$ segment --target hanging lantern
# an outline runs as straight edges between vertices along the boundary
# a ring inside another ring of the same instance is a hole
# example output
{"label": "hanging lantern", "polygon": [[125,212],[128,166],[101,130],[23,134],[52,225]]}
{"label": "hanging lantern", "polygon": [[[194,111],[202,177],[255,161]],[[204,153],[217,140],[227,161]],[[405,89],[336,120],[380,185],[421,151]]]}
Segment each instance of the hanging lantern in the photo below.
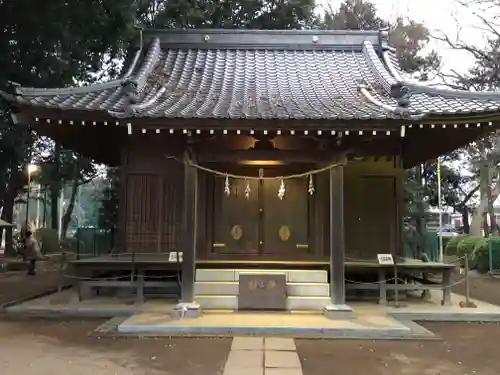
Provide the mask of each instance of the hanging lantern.
{"label": "hanging lantern", "polygon": [[224,191],[225,195],[229,197],[230,195],[230,188],[228,175],[227,177],[226,175],[224,187]]}
{"label": "hanging lantern", "polygon": [[309,195],[313,195],[315,192],[315,191],[312,175],[309,175],[309,179],[308,190]]}
{"label": "hanging lantern", "polygon": [[280,188],[279,186],[278,192],[278,196],[280,200],[284,200],[283,199],[285,195],[286,190],[285,186],[284,181],[285,180],[281,179]]}

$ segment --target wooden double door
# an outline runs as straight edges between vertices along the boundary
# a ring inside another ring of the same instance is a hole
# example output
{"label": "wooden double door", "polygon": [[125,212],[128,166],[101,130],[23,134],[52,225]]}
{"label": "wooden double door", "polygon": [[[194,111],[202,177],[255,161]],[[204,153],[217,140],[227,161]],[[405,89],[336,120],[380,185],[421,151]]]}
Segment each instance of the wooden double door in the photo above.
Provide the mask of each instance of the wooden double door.
{"label": "wooden double door", "polygon": [[248,180],[237,179],[230,181],[230,192],[229,197],[224,191],[224,179],[216,178],[214,193],[213,238],[212,253],[222,255],[234,255],[230,258],[247,258],[252,255],[258,258],[266,258],[289,260],[304,258],[310,256],[309,235],[309,220],[307,180],[303,179],[292,179],[284,181],[285,193],[283,199],[279,198],[278,192],[280,188],[281,181],[277,179],[265,180]]}

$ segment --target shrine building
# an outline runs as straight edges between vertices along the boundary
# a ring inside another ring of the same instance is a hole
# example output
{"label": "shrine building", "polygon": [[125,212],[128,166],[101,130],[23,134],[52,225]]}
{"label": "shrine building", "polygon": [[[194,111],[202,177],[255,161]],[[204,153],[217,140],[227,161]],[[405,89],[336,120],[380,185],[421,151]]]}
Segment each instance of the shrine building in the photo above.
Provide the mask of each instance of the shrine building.
{"label": "shrine building", "polygon": [[462,91],[430,86],[409,79],[401,70],[385,31],[241,30],[142,30],[136,54],[127,60],[123,73],[117,80],[80,87],[60,88],[13,87],[0,95],[11,105],[17,126],[27,125],[64,146],[100,163],[121,167],[119,218],[115,253],[144,254],[181,253],[181,307],[190,311],[213,308],[238,309],[239,274],[285,275],[287,309],[317,309],[346,312],[346,273],[353,264],[377,260],[377,254],[403,255],[404,187],[405,169],[463,146],[496,129],[500,118],[500,93]]}

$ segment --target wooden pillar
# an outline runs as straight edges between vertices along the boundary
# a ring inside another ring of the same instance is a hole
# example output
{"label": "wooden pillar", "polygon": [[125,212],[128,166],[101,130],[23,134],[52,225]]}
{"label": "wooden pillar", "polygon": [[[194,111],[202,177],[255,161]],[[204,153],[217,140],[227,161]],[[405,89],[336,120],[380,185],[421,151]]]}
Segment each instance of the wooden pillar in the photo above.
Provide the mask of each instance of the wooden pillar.
{"label": "wooden pillar", "polygon": [[183,256],[182,269],[181,296],[181,300],[174,310],[174,315],[179,318],[188,317],[196,317],[200,315],[201,311],[199,305],[195,301],[194,289],[196,266],[195,268],[197,233],[196,235],[197,219],[197,197],[198,193],[197,180],[197,168],[189,165],[188,161],[193,159],[186,152],[185,160],[184,185],[183,214],[182,238],[181,240]]}
{"label": "wooden pillar", "polygon": [[341,319],[352,318],[354,315],[351,308],[346,305],[345,288],[345,236],[344,213],[344,196],[343,192],[344,186],[344,167],[340,166],[335,168],[331,168],[329,172],[329,190],[330,226],[329,230],[330,238],[329,244],[330,248],[330,286],[331,304],[325,308],[325,316],[332,319],[336,318]]}

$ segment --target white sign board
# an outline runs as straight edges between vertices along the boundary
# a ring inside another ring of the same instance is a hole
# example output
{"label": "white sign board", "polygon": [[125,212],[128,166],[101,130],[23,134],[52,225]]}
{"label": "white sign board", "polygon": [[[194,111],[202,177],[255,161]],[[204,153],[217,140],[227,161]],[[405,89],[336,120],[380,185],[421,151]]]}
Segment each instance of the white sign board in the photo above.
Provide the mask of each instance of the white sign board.
{"label": "white sign board", "polygon": [[183,260],[183,252],[178,252],[180,253],[174,252],[170,252],[169,255],[169,262],[182,262]]}
{"label": "white sign board", "polygon": [[379,264],[384,265],[394,265],[394,261],[392,255],[393,254],[377,254],[378,262]]}

